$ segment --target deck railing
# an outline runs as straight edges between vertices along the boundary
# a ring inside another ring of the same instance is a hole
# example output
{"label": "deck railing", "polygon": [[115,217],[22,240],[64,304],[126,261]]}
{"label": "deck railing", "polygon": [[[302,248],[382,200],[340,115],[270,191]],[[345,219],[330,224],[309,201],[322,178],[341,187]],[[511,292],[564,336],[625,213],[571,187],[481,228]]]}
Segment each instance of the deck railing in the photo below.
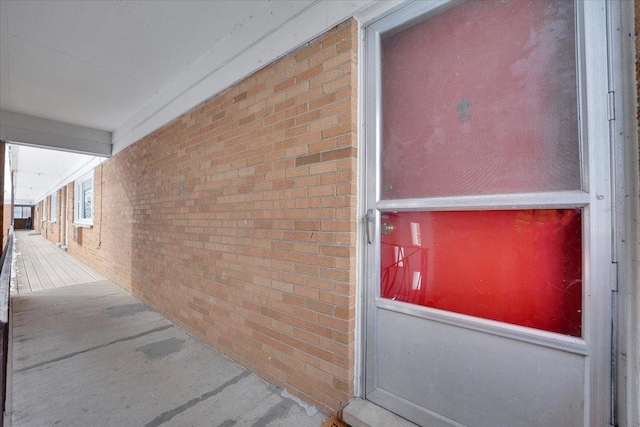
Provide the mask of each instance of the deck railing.
{"label": "deck railing", "polygon": [[0,407],[1,411],[0,416],[0,427],[3,427],[6,409],[5,405],[6,401],[7,379],[8,344],[10,331],[9,326],[9,307],[11,276],[13,253],[13,247],[14,233],[12,228],[7,238],[7,242],[0,259],[1,270],[0,275],[0,343],[1,347],[0,362],[1,363],[0,370]]}

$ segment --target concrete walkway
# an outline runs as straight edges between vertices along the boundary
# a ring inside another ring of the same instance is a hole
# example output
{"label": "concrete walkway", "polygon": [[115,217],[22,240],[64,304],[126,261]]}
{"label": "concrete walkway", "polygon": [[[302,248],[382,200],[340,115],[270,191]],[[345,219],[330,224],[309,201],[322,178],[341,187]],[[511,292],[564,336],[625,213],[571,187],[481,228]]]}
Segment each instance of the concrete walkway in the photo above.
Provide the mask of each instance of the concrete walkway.
{"label": "concrete walkway", "polygon": [[273,386],[186,333],[107,280],[21,294],[12,296],[12,319],[13,335],[11,356],[10,403],[11,427],[66,426],[98,427],[103,426],[275,426],[308,427],[321,426],[324,416],[300,405],[285,392]]}

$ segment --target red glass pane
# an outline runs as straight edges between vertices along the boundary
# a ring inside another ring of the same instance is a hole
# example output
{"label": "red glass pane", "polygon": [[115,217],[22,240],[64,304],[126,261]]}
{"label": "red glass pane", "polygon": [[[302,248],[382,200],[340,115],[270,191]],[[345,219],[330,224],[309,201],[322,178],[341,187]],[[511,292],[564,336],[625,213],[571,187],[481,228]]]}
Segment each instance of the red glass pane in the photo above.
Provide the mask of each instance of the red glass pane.
{"label": "red glass pane", "polygon": [[535,210],[436,212],[383,212],[381,244],[381,297],[574,336],[581,336],[582,302],[582,266],[581,211],[577,209],[548,210]]}
{"label": "red glass pane", "polygon": [[382,199],[480,194],[572,190],[581,189],[577,109],[574,9],[574,0],[480,0],[465,2],[382,39]]}

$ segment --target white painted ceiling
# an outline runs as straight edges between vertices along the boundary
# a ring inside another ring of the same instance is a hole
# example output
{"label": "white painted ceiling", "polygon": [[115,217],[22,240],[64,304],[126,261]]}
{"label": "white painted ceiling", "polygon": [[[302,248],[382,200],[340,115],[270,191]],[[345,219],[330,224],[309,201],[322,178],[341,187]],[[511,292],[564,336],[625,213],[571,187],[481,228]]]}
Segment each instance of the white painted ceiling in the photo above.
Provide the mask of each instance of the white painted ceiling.
{"label": "white painted ceiling", "polygon": [[[268,1],[33,1],[0,1],[0,69],[0,109],[109,131],[113,131],[133,115],[151,98],[208,52],[256,20],[265,20],[264,14]],[[311,0],[289,2],[289,13],[281,16],[284,21],[308,5]],[[255,34],[253,38],[259,38],[263,34]]]}
{"label": "white painted ceiling", "polygon": [[[397,4],[399,0],[281,0],[195,1],[181,0],[147,1],[122,0],[80,1],[46,0],[42,1],[0,0],[0,111],[34,118],[37,128],[59,122],[64,125],[51,127],[51,139],[60,140],[59,129],[68,129],[67,124],[109,132],[114,154],[180,114],[273,60],[366,8],[373,9]],[[25,149],[18,156],[16,198],[39,200],[60,174],[62,166],[75,167],[75,160],[63,161],[64,154]],[[36,170],[43,182],[39,187],[31,179]],[[10,114],[0,115],[0,132]],[[12,140],[5,131],[4,138],[13,143],[26,141]],[[53,120],[43,125],[41,119]],[[40,192],[27,193],[36,187]],[[78,135],[86,133],[86,129],[80,129]]]}
{"label": "white painted ceiling", "polygon": [[[33,204],[43,196],[52,191],[54,187],[76,171],[80,170],[87,164],[93,161],[95,157],[90,155],[66,152],[27,146],[9,144],[11,162],[17,160],[20,167],[14,182],[14,186],[16,194],[16,204],[23,204],[28,205]],[[5,201],[11,199],[11,195],[5,188]]]}

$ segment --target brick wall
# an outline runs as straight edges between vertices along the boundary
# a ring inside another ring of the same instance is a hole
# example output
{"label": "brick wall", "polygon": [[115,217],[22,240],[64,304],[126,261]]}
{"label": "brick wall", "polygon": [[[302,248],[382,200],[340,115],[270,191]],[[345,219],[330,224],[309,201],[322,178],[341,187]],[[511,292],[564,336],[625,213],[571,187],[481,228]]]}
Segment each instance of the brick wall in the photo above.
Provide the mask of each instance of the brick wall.
{"label": "brick wall", "polygon": [[41,226],[43,235],[49,240],[51,235],[51,228],[50,223],[51,219],[50,206],[50,196],[46,196],[44,201],[42,209],[44,222],[43,220]]}
{"label": "brick wall", "polygon": [[[57,222],[59,227],[58,234],[59,232],[59,241],[62,247],[65,245],[65,236],[66,230],[73,222],[69,222],[68,215],[66,215],[68,207],[67,208],[68,204],[66,199],[67,193],[67,186],[61,187],[58,191],[58,218]],[[71,238],[73,237],[71,234]]]}
{"label": "brick wall", "polygon": [[94,227],[82,229],[82,245],[69,242],[69,251],[133,293],[180,326],[258,374],[327,413],[338,411],[352,396],[354,354],[355,280],[357,75],[357,23],[349,21],[273,63],[178,118],[94,169]]}
{"label": "brick wall", "polygon": [[[133,275],[132,266],[138,262],[132,251],[134,230],[133,225],[133,207],[140,203],[133,191],[137,184],[132,181],[138,178],[131,174],[136,167],[131,162],[126,151],[99,166],[93,172],[93,187],[94,215],[92,227],[81,227],[77,229],[78,241],[74,241],[74,227],[68,229],[68,251],[98,270],[115,282],[143,299],[141,294],[136,292],[132,283]],[[67,217],[70,224],[74,222],[75,202],[74,182],[68,185],[68,206]],[[158,189],[158,197],[162,197],[162,190]],[[152,249],[160,249],[152,243]]]}
{"label": "brick wall", "polygon": [[40,201],[35,205],[33,223],[33,229],[38,232],[44,235],[44,231],[45,231],[42,227],[42,223],[41,219],[42,219],[43,206],[44,202]]}
{"label": "brick wall", "polygon": [[41,227],[42,235],[49,240],[53,240],[53,234],[51,224],[51,196],[46,196],[43,205],[43,218],[45,219],[42,223]]}
{"label": "brick wall", "polygon": [[52,222],[53,215],[52,214],[52,196],[50,195],[46,197],[46,229],[43,222],[43,228],[45,229],[40,230],[42,235],[44,236],[53,243],[61,243],[61,204],[60,205],[61,197],[61,189],[56,190],[57,200],[55,208],[55,222]]}
{"label": "brick wall", "polygon": [[[7,203],[3,205],[2,226],[2,228],[3,236],[9,235],[8,234],[11,224],[12,210],[12,208],[11,204]],[[3,246],[1,247],[4,247],[4,243],[7,241],[3,239]]]}
{"label": "brick wall", "polygon": [[55,243],[61,243],[61,228],[62,230],[61,223],[62,223],[61,218],[61,211],[60,207],[61,197],[61,192],[59,188],[56,192],[56,208],[55,206],[56,214],[56,218],[55,222],[51,225],[52,233],[52,240]]}

